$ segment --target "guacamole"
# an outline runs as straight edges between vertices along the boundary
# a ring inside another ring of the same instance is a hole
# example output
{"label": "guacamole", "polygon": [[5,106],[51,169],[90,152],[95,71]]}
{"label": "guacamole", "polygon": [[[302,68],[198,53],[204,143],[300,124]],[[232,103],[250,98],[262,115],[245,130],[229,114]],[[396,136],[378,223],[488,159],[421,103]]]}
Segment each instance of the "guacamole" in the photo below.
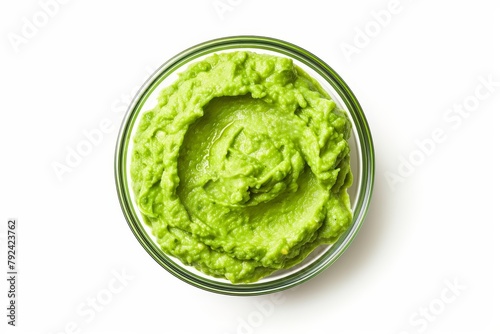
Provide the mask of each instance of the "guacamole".
{"label": "guacamole", "polygon": [[186,264],[214,277],[224,278],[233,283],[254,282],[280,269],[288,268],[300,262],[319,245],[334,243],[352,222],[349,196],[346,190],[352,183],[348,140],[351,130],[350,121],[318,83],[288,58],[250,52],[238,51],[211,55],[189,66],[175,82],[161,92],[156,107],[144,113],[135,133],[131,163],[131,175],[136,201],[145,221],[150,227],[162,250]]}

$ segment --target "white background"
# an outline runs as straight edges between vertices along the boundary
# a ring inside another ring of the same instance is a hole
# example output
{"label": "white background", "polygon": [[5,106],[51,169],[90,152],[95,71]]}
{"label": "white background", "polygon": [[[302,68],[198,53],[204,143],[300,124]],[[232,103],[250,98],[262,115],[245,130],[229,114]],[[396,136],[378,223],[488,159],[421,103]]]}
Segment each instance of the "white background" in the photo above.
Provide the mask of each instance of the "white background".
{"label": "white background", "polygon": [[[0,169],[1,269],[5,272],[7,218],[19,218],[19,248],[18,327],[6,326],[7,285],[4,278],[0,285],[1,333],[350,333],[475,333],[499,333],[499,201],[500,87],[498,2],[491,0],[459,1],[402,0],[393,8],[389,0],[329,1],[200,0],[196,1],[61,1],[58,7],[42,6],[46,1],[2,1],[0,8],[0,71],[1,99],[0,138]],[[178,52],[205,40],[237,34],[263,35],[283,39],[308,49],[332,66],[354,91],[368,118],[375,144],[377,168],[373,200],[363,228],[345,254],[321,275],[293,290],[276,296],[232,297],[205,292],[180,281],[161,268],[141,247],[125,222],[116,195],[113,170],[114,147],[127,99],[152,71]],[[58,178],[52,166],[65,163],[68,152],[85,140],[84,132],[97,128],[108,121],[110,130],[72,170]],[[446,139],[422,156],[415,141],[426,141],[440,128]],[[447,111],[466,102],[471,112],[461,119]],[[403,176],[397,173],[403,159],[419,163]],[[383,26],[374,18],[389,7],[394,10]],[[91,315],[89,301],[97,297],[106,303]],[[351,56],[341,50],[348,44],[358,49]],[[125,272],[125,284],[114,280],[115,273]],[[479,78],[495,82],[488,91]],[[386,175],[401,176],[391,186]],[[367,28],[371,36],[364,40],[360,34]],[[474,97],[478,88],[482,99]],[[450,291],[449,284],[460,286]],[[25,27],[36,23],[35,30]]]}

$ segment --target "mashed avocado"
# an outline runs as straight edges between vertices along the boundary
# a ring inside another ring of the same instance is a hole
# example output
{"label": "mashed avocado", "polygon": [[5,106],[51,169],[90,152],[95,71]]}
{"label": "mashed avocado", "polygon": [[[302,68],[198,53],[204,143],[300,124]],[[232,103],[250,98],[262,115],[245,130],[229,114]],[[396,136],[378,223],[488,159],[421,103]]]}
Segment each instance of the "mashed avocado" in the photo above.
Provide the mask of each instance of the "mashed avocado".
{"label": "mashed avocado", "polygon": [[131,173],[137,203],[145,220],[163,251],[211,276],[225,278],[234,283],[255,282],[279,269],[288,268],[300,262],[318,245],[332,243],[350,226],[352,219],[349,197],[346,190],[352,183],[348,141],[352,127],[345,112],[340,110],[318,83],[287,58],[249,52],[233,52],[212,55],[190,66],[173,84],[162,91],[155,108],[143,114],[134,138]]}

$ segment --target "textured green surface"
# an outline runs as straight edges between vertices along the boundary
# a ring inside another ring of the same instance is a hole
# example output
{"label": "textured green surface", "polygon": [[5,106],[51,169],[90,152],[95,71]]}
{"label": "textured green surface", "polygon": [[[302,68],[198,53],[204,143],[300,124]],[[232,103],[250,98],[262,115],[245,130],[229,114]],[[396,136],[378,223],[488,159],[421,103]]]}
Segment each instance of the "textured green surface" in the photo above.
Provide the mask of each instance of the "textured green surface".
{"label": "textured green surface", "polygon": [[133,186],[140,210],[164,251],[212,276],[224,277],[235,283],[255,281],[279,269],[288,267],[300,261],[319,244],[334,242],[351,224],[352,218],[346,189],[351,183],[348,139],[351,126],[345,113],[337,108],[318,83],[293,64],[291,59],[247,52],[234,52],[213,55],[189,67],[176,82],[161,93],[156,107],[142,116],[134,141],[131,171]]}

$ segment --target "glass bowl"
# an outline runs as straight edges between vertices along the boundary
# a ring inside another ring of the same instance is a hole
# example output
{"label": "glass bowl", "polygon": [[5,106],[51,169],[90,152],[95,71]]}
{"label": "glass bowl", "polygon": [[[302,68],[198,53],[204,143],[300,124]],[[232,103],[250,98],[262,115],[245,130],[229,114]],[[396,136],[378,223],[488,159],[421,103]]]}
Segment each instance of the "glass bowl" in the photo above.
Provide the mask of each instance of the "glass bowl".
{"label": "glass bowl", "polygon": [[[234,36],[207,41],[183,51],[169,60],[153,73],[134,98],[124,118],[117,142],[115,157],[115,178],[118,195],[124,215],[134,235],[147,252],[164,268],[178,278],[199,288],[218,293],[233,295],[256,295],[280,291],[297,285],[317,275],[331,265],[347,248],[360,228],[368,208],[373,188],[375,163],[373,145],[370,130],[360,105],[350,89],[337,73],[324,62],[311,53],[291,43],[266,37],[252,36]],[[289,269],[280,270],[254,283],[233,284],[227,280],[208,276],[170,256],[161,250],[144,221],[136,204],[133,192],[129,168],[134,134],[142,113],[151,109],[156,105],[159,92],[177,79],[177,74],[186,69],[189,64],[196,62],[214,53],[237,51],[244,50],[292,58],[295,63],[319,82],[341,109],[347,112],[353,126],[349,143],[351,151],[351,168],[353,175],[353,183],[348,192],[350,196],[353,215],[353,223],[333,245],[323,245],[318,247],[302,262]]]}

